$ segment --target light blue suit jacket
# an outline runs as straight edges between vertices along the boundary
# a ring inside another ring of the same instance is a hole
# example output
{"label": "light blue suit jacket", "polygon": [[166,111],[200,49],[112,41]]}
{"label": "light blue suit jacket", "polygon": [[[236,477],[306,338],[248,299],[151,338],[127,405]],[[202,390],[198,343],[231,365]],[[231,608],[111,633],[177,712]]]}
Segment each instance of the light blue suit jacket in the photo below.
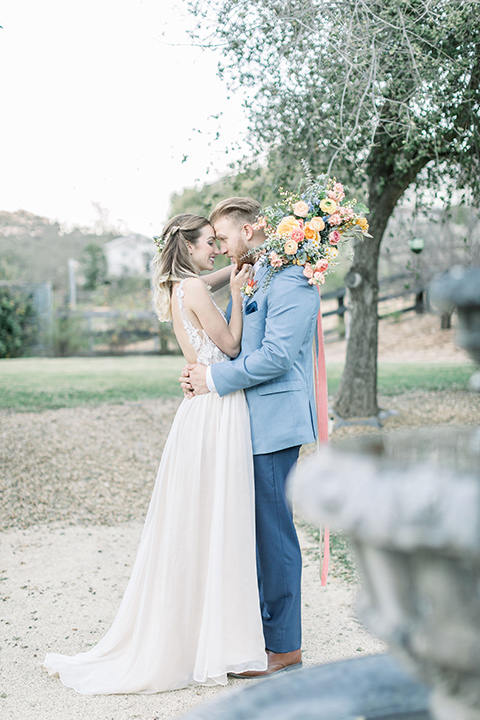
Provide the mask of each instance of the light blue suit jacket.
{"label": "light blue suit jacket", "polygon": [[266,268],[260,268],[255,277],[259,284],[258,291],[245,305],[241,353],[231,362],[218,363],[211,366],[212,378],[218,393],[222,396],[240,389],[245,389],[250,412],[253,450],[254,454],[264,454],[315,441],[317,436],[314,391],[312,345],[320,303],[318,290],[308,283],[300,267],[291,266],[274,274],[267,287],[262,286]]}

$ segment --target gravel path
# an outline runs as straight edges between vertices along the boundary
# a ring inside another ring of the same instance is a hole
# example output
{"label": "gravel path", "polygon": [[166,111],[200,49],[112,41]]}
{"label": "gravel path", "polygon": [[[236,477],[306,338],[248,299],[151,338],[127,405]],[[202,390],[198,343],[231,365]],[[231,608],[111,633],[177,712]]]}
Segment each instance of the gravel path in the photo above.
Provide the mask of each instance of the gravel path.
{"label": "gravel path", "polygon": [[[113,618],[127,583],[143,523],[135,521],[109,527],[94,525],[87,527],[71,526],[64,529],[47,527],[8,531],[1,536],[0,597],[1,660],[0,679],[0,716],[5,720],[166,720],[179,717],[196,705],[220,694],[244,687],[247,681],[231,680],[226,688],[192,688],[153,695],[84,696],[64,687],[56,677],[50,677],[39,666],[46,652],[52,651],[73,654],[88,647],[102,637]],[[304,662],[306,666],[385,651],[384,645],[364,630],[353,611],[357,587],[331,575],[326,589],[320,587],[314,544],[304,533],[300,532],[304,560],[303,595]]]}
{"label": "gravel path", "polygon": [[[101,637],[114,615],[130,573],[164,442],[179,400],[162,400],[31,413],[0,412],[0,548],[0,626],[2,630],[0,652],[0,715],[7,720],[166,720],[179,717],[197,703],[245,685],[244,681],[232,681],[228,688],[198,688],[150,696],[79,696],[39,669],[46,651],[73,653],[89,646]],[[353,611],[358,584],[345,581],[333,566],[326,589],[320,587],[315,545],[303,526],[299,529],[304,559],[303,593],[304,657],[306,666],[384,651],[384,646],[362,628]],[[480,395],[465,391],[435,393],[418,392],[380,399],[381,406],[397,412],[385,422],[385,430],[430,425],[478,424],[480,419]],[[448,345],[448,353],[439,353],[437,340],[427,345],[427,360],[465,360]],[[332,443],[351,435],[373,432],[368,427],[354,426],[333,431]],[[331,360],[345,346],[326,346]],[[395,360],[415,359],[410,348],[408,357],[395,356]],[[393,354],[384,334],[384,350]]]}
{"label": "gravel path", "polygon": [[[161,453],[173,416],[180,401],[173,399],[116,405],[89,406],[36,413],[11,413],[0,410],[0,472],[2,492],[0,511],[0,526],[3,530],[49,524],[55,526],[102,524],[110,525],[144,518],[152,490]],[[480,395],[465,391],[441,392],[418,392],[380,399],[380,405],[399,414],[387,418],[385,432],[399,428],[441,424],[476,424],[480,418]],[[363,426],[335,429],[330,440],[334,442],[347,436],[375,432]]]}

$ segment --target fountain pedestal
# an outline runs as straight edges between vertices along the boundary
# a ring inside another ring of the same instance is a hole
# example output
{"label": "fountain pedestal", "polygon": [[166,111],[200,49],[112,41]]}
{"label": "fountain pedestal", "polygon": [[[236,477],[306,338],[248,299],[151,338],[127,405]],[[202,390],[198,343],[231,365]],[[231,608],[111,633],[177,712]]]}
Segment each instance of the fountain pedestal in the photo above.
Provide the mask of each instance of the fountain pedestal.
{"label": "fountain pedestal", "polygon": [[342,445],[342,449],[323,448],[316,457],[304,462],[295,480],[295,498],[298,506],[308,519],[325,522],[347,533],[353,540],[363,581],[358,613],[373,633],[384,640],[415,674],[433,688],[431,709],[436,720],[480,720],[480,432],[474,428],[438,428],[420,431],[393,432]]}

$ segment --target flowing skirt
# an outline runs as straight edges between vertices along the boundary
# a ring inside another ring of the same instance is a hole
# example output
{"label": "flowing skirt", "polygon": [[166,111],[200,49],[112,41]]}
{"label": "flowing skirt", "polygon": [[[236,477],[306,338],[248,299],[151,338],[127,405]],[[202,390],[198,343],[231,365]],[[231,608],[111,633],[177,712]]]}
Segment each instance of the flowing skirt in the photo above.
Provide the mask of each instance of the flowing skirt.
{"label": "flowing skirt", "polygon": [[106,635],[90,650],[71,657],[48,653],[43,664],[50,674],[58,674],[65,685],[85,694],[154,693],[195,685],[226,684],[228,672],[266,669],[266,658],[257,585],[255,547],[253,466],[248,409],[243,392],[237,392],[222,398],[212,393],[184,400],[178,410],[165,446],[132,574],[116,617]]}

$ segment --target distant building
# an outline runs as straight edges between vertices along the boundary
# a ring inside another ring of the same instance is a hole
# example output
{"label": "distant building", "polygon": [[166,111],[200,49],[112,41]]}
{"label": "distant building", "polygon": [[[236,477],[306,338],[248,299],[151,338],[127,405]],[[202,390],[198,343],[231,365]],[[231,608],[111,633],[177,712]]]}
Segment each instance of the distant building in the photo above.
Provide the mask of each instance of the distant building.
{"label": "distant building", "polygon": [[113,277],[138,276],[150,277],[150,271],[149,267],[155,253],[155,246],[152,239],[140,234],[132,234],[130,235],[116,238],[108,242],[104,246],[104,250],[107,262],[107,268],[108,276]]}

